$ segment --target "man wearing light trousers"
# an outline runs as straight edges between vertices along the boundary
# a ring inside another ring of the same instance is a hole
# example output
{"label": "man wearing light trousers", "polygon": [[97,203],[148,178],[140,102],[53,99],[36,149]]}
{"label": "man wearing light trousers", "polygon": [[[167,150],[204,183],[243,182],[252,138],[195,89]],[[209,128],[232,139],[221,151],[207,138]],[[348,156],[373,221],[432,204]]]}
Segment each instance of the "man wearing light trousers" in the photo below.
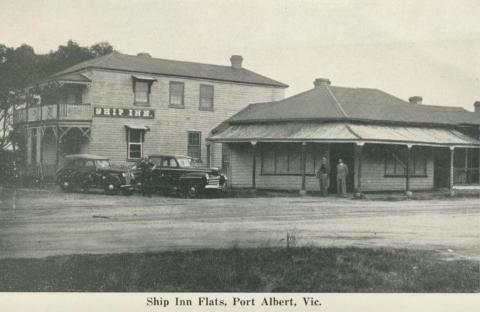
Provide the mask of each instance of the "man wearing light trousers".
{"label": "man wearing light trousers", "polygon": [[348,167],[345,163],[344,165],[342,158],[338,160],[337,171],[337,195],[340,196],[345,197],[347,196],[346,191],[346,182],[347,176],[349,172]]}

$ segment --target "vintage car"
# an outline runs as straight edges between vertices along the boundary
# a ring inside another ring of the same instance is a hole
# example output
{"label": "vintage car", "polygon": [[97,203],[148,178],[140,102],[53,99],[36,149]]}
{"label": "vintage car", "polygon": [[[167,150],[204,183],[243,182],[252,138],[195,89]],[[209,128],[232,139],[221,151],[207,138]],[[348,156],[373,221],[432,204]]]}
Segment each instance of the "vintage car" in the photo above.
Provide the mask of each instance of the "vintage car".
{"label": "vintage car", "polygon": [[108,158],[100,156],[88,154],[74,154],[66,156],[66,163],[64,167],[57,171],[56,176],[56,183],[65,191],[72,191],[78,189],[86,192],[90,189],[99,188],[104,190],[106,194],[113,195],[120,192],[125,195],[131,195],[135,189],[131,183],[134,177],[132,171],[112,167]]}
{"label": "vintage car", "polygon": [[[150,185],[153,191],[163,194],[178,194],[187,197],[195,197],[207,191],[224,191],[226,188],[227,177],[219,172],[218,168],[205,168],[198,164],[193,158],[185,156],[165,155],[148,155],[149,161],[153,163],[152,173]],[[142,174],[139,168],[140,161],[133,168],[137,187],[141,188],[143,183]]]}

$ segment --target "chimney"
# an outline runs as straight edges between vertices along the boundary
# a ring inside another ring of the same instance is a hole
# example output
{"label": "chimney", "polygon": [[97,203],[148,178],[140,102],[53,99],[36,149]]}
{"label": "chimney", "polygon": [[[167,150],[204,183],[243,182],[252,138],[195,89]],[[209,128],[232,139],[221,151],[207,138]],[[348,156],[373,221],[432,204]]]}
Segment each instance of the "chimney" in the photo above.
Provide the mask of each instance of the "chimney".
{"label": "chimney", "polygon": [[476,101],[475,103],[474,101],[474,112],[476,113],[480,113],[480,101]]}
{"label": "chimney", "polygon": [[243,57],[239,55],[232,55],[230,59],[231,63],[231,67],[235,69],[241,69],[242,67],[242,65]]}
{"label": "chimney", "polygon": [[318,88],[320,86],[328,86],[332,83],[331,82],[328,78],[318,78],[314,80],[314,84],[315,88]]}
{"label": "chimney", "polygon": [[411,96],[409,99],[410,104],[422,104],[423,98],[420,96]]}
{"label": "chimney", "polygon": [[138,57],[147,58],[151,58],[151,55],[149,53],[145,52],[141,52],[137,54]]}

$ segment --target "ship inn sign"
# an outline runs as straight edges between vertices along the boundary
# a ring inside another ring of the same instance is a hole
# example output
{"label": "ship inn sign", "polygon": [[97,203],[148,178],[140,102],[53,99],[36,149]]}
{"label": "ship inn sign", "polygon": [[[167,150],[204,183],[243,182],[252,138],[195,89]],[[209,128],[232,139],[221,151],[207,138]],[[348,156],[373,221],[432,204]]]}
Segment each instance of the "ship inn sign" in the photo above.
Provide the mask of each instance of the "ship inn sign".
{"label": "ship inn sign", "polygon": [[154,110],[146,109],[137,109],[115,108],[110,108],[94,107],[94,115],[97,117],[118,117],[135,118],[154,119]]}

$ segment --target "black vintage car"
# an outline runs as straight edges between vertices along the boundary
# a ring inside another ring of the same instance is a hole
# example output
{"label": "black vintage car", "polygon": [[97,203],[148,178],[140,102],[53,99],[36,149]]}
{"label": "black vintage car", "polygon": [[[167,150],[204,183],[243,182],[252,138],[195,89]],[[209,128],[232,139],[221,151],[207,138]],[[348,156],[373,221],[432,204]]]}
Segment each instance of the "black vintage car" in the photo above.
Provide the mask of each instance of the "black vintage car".
{"label": "black vintage car", "polygon": [[[188,197],[195,197],[207,191],[222,191],[226,188],[227,177],[219,172],[217,168],[206,168],[195,162],[193,158],[185,156],[165,155],[149,155],[148,158],[154,165],[152,169],[151,184],[150,186],[153,191],[163,194],[179,194]],[[142,176],[138,162],[134,167],[135,180],[138,187],[141,187],[142,180]]]}
{"label": "black vintage car", "polygon": [[113,195],[120,192],[125,195],[131,195],[135,189],[131,183],[134,177],[131,171],[112,167],[108,158],[100,156],[88,154],[75,154],[66,156],[66,165],[56,172],[56,183],[65,191],[81,190],[86,192],[90,189],[99,188],[104,190],[106,194]]}

